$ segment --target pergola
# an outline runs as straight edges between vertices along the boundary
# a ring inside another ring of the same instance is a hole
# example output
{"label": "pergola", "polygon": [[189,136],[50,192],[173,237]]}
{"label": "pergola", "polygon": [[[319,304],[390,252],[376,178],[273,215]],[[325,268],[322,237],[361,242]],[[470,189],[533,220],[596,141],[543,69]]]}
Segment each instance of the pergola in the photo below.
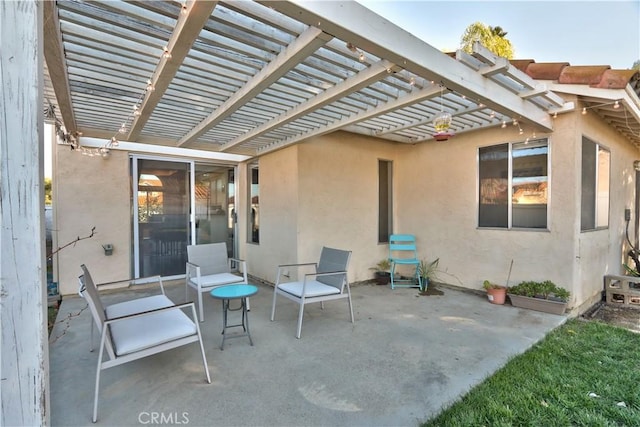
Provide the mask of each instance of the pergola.
{"label": "pergola", "polygon": [[100,138],[110,147],[109,139],[257,156],[339,129],[397,142],[412,144],[433,139],[435,116],[444,111],[452,116],[451,131],[459,133],[515,122],[526,124],[536,131],[552,131],[552,114],[573,109],[545,85],[534,80],[505,59],[496,56],[478,44],[473,55],[458,51],[455,56],[441,52],[354,1],[221,1],[91,2],[64,0],[45,3],[45,107],[55,113],[70,135]]}
{"label": "pergola", "polygon": [[509,123],[520,124],[540,133],[553,131],[553,116],[576,108],[553,91],[573,94],[631,141],[640,147],[640,109],[637,101],[640,84],[613,92],[582,85],[562,85],[533,78],[516,65],[476,45],[473,53],[445,54],[353,1],[106,1],[102,2],[21,0],[0,3],[0,71],[3,87],[0,109],[3,124],[0,128],[2,247],[2,424],[42,425],[48,422],[48,355],[47,350],[42,171],[43,117],[56,121],[65,143],[96,148],[110,148],[117,141],[209,151],[214,155],[258,156],[338,130],[373,136],[397,143],[413,144],[434,139],[434,118],[444,111],[452,116],[451,130],[457,134]]}

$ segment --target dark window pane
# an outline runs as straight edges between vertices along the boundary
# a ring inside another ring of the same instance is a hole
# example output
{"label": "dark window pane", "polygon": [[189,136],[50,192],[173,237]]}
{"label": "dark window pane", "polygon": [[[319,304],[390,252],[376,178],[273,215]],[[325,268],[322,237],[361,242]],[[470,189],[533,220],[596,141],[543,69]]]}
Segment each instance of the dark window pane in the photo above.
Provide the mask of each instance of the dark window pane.
{"label": "dark window pane", "polygon": [[496,146],[479,148],[479,215],[478,222],[480,227],[508,227],[508,144],[502,144]]}
{"label": "dark window pane", "polygon": [[513,145],[512,152],[512,227],[517,228],[547,228],[548,178],[547,167],[548,147],[545,139],[541,141],[533,141],[526,144],[522,143]]}
{"label": "dark window pane", "polygon": [[581,230],[590,230],[595,228],[596,173],[596,159],[597,153],[596,148],[596,144],[588,139],[583,137],[582,144],[582,167],[581,198]]}
{"label": "dark window pane", "polygon": [[391,194],[392,163],[389,161],[379,160],[379,226],[379,232],[378,241],[381,243],[385,243],[389,241],[389,235],[391,234],[392,226],[392,212],[391,208],[392,204]]}

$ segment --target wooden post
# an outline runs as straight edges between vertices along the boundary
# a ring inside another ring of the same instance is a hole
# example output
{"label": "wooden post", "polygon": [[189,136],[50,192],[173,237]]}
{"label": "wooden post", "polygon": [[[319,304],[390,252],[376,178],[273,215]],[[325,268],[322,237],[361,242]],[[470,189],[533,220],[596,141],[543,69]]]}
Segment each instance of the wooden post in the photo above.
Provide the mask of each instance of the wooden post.
{"label": "wooden post", "polygon": [[1,332],[0,398],[2,411],[0,425],[11,426],[48,425],[48,361],[46,271],[44,240],[43,125],[43,93],[42,6],[38,0],[1,1],[0,4],[0,154],[0,310]]}

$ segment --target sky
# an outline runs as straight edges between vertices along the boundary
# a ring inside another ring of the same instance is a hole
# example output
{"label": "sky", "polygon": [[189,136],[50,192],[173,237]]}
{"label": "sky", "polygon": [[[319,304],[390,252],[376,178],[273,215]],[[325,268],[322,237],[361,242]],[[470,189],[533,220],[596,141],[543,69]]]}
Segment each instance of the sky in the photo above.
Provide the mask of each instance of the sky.
{"label": "sky", "polygon": [[540,0],[518,1],[450,1],[358,0],[363,5],[438,49],[452,52],[459,48],[461,36],[469,25],[475,22],[481,22],[492,27],[499,26],[507,33],[506,37],[515,49],[514,59],[532,59],[536,62],[568,62],[572,65],[608,65],[615,69],[629,69],[640,57],[640,0],[578,1],[544,1]]}

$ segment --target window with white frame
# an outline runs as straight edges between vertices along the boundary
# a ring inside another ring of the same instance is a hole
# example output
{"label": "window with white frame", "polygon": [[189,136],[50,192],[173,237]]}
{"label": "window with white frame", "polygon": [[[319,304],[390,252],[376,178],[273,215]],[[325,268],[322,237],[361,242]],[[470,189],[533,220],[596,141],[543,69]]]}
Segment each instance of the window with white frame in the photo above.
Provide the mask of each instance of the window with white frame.
{"label": "window with white frame", "polygon": [[581,231],[592,230],[603,228],[607,228],[609,224],[610,172],[610,152],[599,144],[583,136],[582,144],[581,219]]}
{"label": "window with white frame", "polygon": [[539,139],[530,141],[514,143],[508,143],[478,148],[478,226],[490,228],[546,229],[547,225],[549,144],[547,139]]}

